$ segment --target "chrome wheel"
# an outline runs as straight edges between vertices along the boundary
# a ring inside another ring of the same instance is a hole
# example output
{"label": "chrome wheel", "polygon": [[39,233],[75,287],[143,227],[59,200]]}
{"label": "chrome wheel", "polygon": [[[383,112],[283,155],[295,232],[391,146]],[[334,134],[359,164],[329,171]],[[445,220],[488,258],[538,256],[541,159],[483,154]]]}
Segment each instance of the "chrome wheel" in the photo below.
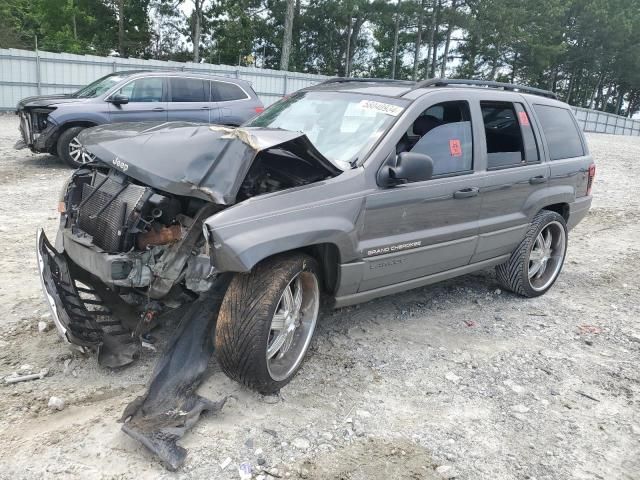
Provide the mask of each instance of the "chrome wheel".
{"label": "chrome wheel", "polygon": [[79,142],[77,137],[74,137],[69,143],[69,154],[71,158],[75,163],[80,164],[85,164],[91,162],[95,160],[95,156],[88,152],[83,145]]}
{"label": "chrome wheel", "polygon": [[319,311],[319,287],[316,275],[310,272],[302,271],[292,279],[282,293],[271,322],[266,352],[267,366],[270,376],[277,381],[284,380],[294,372],[302,360],[308,347],[314,331]]}
{"label": "chrome wheel", "polygon": [[535,240],[529,255],[528,272],[529,283],[534,290],[538,291],[545,290],[556,278],[562,266],[565,254],[566,246],[566,231],[558,221],[554,221],[549,223],[540,231]]}

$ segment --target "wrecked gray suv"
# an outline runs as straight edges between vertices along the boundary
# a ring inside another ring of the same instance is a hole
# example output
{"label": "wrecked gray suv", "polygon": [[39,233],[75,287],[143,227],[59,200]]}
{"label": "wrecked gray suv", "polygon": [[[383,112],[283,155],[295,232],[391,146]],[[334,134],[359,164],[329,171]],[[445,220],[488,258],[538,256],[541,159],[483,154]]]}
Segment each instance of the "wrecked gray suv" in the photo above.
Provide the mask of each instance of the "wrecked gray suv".
{"label": "wrecked gray suv", "polygon": [[41,230],[38,235],[38,256],[44,290],[62,337],[83,349],[96,349],[102,364],[117,367],[132,361],[141,337],[166,317],[217,291],[220,304],[208,314],[213,318],[202,334],[215,343],[215,353],[224,372],[260,393],[276,392],[294,377],[311,342],[321,302],[327,300],[339,308],[494,266],[498,281],[507,289],[530,298],[545,293],[557,279],[565,257],[568,231],[584,218],[590,206],[595,167],[570,109],[549,92],[507,84],[461,80],[433,80],[417,83],[336,78],[283,99],[240,128],[179,123],[130,123],[98,127],[82,132],[79,139],[97,160],[78,169],[64,186],[59,200],[60,226],[54,248]]}

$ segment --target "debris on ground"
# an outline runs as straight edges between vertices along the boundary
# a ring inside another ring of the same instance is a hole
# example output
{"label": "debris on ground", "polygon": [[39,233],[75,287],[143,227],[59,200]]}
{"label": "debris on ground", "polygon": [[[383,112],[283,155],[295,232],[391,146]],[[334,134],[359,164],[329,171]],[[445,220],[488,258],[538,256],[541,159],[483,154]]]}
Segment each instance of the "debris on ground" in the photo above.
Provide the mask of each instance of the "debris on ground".
{"label": "debris on ground", "polygon": [[602,330],[601,328],[593,325],[579,325],[578,328],[580,332],[580,333],[599,334],[603,331]]}
{"label": "debris on ground", "polygon": [[49,373],[48,369],[42,369],[39,373],[22,375],[12,375],[5,378],[5,384],[13,384],[28,381],[42,379],[46,377]]}
{"label": "debris on ground", "polygon": [[55,410],[60,411],[64,409],[66,404],[64,399],[60,398],[61,397],[51,396],[48,402],[48,408],[52,410]]}
{"label": "debris on ground", "polygon": [[240,480],[250,480],[252,477],[252,469],[251,464],[245,462],[239,465],[238,472]]}
{"label": "debris on ground", "polygon": [[220,463],[220,469],[223,470],[225,469],[231,464],[232,460],[230,457],[227,457],[224,461]]}

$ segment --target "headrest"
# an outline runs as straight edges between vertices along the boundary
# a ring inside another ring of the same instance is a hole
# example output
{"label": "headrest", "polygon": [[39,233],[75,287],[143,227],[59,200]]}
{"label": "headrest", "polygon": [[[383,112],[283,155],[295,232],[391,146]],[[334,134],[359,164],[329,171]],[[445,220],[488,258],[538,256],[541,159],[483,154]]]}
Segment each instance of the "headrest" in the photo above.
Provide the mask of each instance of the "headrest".
{"label": "headrest", "polygon": [[432,116],[428,115],[424,115],[417,118],[414,122],[413,126],[413,130],[414,134],[422,136],[434,128],[442,124],[442,122],[436,118]]}

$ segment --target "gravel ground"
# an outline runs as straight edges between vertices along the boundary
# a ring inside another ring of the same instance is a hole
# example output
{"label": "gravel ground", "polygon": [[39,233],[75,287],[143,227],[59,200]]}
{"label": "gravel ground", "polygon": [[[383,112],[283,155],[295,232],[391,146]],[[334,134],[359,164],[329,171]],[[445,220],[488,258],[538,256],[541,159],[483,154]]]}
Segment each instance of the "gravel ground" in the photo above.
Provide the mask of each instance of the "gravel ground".
{"label": "gravel ground", "polygon": [[[58,189],[70,171],[54,158],[11,149],[17,137],[17,118],[0,115],[0,236],[0,375],[49,368],[47,378],[15,385],[0,385],[0,479],[34,478],[107,479],[203,478],[238,479],[238,464],[249,462],[283,478],[344,479],[640,479],[640,251],[639,138],[591,135],[587,138],[598,164],[594,206],[586,220],[571,233],[567,261],[557,284],[542,298],[527,300],[499,290],[492,269],[436,285],[323,314],[307,362],[280,397],[262,397],[229,380],[213,364],[200,392],[212,399],[233,395],[219,416],[205,416],[180,443],[190,451],[185,466],[179,473],[167,473],[144,448],[121,432],[117,421],[125,405],[142,391],[157,355],[149,351],[132,367],[113,372],[98,367],[95,358],[72,353],[51,330],[39,334],[38,322],[51,320],[41,296],[35,265],[34,232],[41,224],[52,237],[56,229]],[[50,396],[63,398],[66,406],[59,412],[47,408]]]}

